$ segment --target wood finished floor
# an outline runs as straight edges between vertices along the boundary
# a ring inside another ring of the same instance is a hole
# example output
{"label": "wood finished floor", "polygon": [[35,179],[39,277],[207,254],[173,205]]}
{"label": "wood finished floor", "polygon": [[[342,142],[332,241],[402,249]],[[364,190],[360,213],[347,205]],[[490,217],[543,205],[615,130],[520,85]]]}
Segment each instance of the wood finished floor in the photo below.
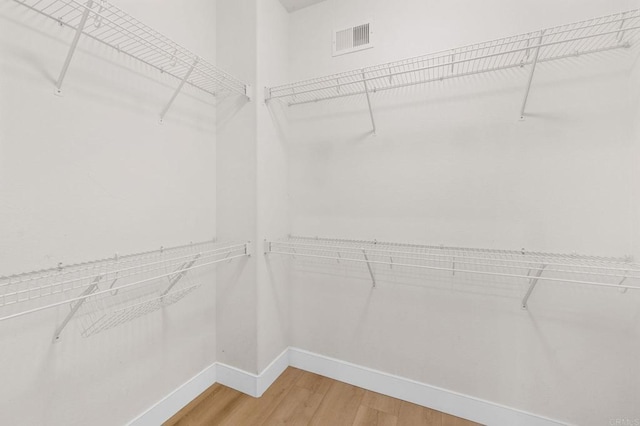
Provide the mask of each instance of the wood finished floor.
{"label": "wood finished floor", "polygon": [[353,426],[471,426],[475,423],[359,388],[348,384],[294,368],[290,366],[260,398],[254,398],[219,384],[214,385],[165,423],[165,426],[209,426],[213,425],[246,426],[296,425]]}

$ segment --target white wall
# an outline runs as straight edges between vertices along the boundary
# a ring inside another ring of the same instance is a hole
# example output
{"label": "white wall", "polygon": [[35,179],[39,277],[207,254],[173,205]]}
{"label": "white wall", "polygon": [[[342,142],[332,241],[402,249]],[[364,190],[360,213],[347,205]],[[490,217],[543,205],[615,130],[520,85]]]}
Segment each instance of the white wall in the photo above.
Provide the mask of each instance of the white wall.
{"label": "white wall", "polygon": [[[216,212],[218,235],[221,240],[242,240],[255,242],[256,232],[256,199],[257,195],[256,170],[256,102],[248,103],[246,99],[231,97],[220,101],[217,110],[217,208]],[[217,312],[216,322],[218,347],[217,360],[252,373],[256,373],[257,351],[257,324],[256,255],[218,273]],[[217,5],[217,65],[246,82],[256,81],[256,0],[218,0]]]}
{"label": "white wall", "polygon": [[[214,238],[216,229],[215,152],[216,132],[214,99],[188,89],[178,97],[163,126],[158,124],[159,114],[179,83],[88,39],[82,40],[64,84],[62,99],[53,95],[54,85],[74,33],[10,0],[0,1],[0,275],[107,257]],[[210,269],[190,275],[205,286],[178,304],[87,339],[81,339],[73,324],[64,332],[61,343],[51,345],[52,333],[68,311],[67,307],[0,324],[0,424],[114,425],[126,423],[216,360],[214,277]],[[113,2],[212,62],[216,60],[216,2],[197,0],[187,6],[177,0]]]}
{"label": "white wall", "polygon": [[252,102],[241,104],[232,100],[223,102],[218,109],[218,234],[252,241],[256,254],[232,272],[218,276],[218,360],[252,373],[259,373],[289,345],[289,292],[284,263],[267,262],[263,255],[263,243],[264,239],[283,238],[288,232],[287,162],[284,130],[272,116],[282,113],[268,108],[264,103],[264,88],[287,73],[288,14],[278,0],[220,1],[218,3],[218,65],[249,81],[257,81]]}
{"label": "white wall", "polygon": [[276,81],[288,75],[288,59],[289,14],[278,0],[259,0],[257,4],[258,15],[257,38],[258,54],[257,58],[258,72],[256,88],[257,126],[258,130],[257,137],[257,200],[258,218],[257,233],[258,273],[257,277],[258,305],[258,371],[262,371],[284,350],[290,345],[290,290],[287,271],[287,263],[281,259],[275,260],[262,256],[263,248],[260,242],[283,238],[290,232],[289,206],[287,188],[288,174],[287,126],[284,122],[284,114],[281,108],[270,108],[265,104],[263,88],[274,85]]}
{"label": "white wall", "polygon": [[[628,96],[630,60],[622,52],[538,65],[524,123],[518,120],[528,69],[521,69],[459,79],[372,97],[379,136],[372,137],[365,99],[357,98],[292,107],[287,110],[290,142],[289,161],[292,233],[299,235],[388,240],[459,246],[623,256],[633,253],[632,230],[635,218],[628,202],[633,180]],[[607,424],[610,418],[640,418],[634,396],[639,390],[636,355],[640,349],[637,321],[638,294],[623,294],[580,287],[540,285],[534,294],[529,312],[519,308],[527,284],[483,279],[464,282],[442,274],[407,276],[377,267],[381,289],[371,290],[367,269],[297,261],[292,273],[292,345],[534,413],[578,424]],[[636,6],[633,2],[471,2],[330,0],[290,15],[290,82],[624,10]],[[331,58],[331,30],[372,17],[377,44],[372,50]]]}
{"label": "white wall", "polygon": [[638,54],[637,59],[630,74],[629,81],[629,86],[630,118],[633,124],[632,132],[633,150],[632,160],[636,166],[634,168],[632,193],[634,224],[634,247],[633,252],[635,261],[640,263],[640,168],[637,166],[640,162],[640,54]]}

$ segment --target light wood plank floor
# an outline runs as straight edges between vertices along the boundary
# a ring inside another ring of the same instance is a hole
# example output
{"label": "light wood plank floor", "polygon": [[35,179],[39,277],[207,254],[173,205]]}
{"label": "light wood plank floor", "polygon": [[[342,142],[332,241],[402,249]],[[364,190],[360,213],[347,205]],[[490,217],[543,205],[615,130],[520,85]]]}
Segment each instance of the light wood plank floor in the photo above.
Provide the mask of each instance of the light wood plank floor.
{"label": "light wood plank floor", "polygon": [[247,426],[298,425],[341,426],[470,426],[478,424],[436,411],[379,394],[311,373],[289,367],[264,394],[261,398],[254,398],[219,384],[215,384],[169,420],[164,426],[210,426],[214,425]]}

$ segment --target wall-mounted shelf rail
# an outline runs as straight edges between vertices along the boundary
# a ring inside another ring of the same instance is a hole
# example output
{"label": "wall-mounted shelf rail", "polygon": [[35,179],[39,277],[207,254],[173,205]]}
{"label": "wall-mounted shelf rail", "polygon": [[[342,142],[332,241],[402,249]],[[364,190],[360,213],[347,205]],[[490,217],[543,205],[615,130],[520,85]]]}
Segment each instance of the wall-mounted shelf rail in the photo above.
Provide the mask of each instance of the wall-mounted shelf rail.
{"label": "wall-mounted shelf rail", "polygon": [[[518,67],[529,67],[529,76],[520,116],[524,116],[525,107],[536,64],[549,61],[629,47],[636,43],[640,37],[640,9],[564,25],[533,32],[475,44],[398,61],[273,87],[266,88],[266,100],[279,100],[290,106],[365,94],[371,111],[370,95],[382,91]],[[375,131],[375,124],[371,113],[372,123]]]}
{"label": "wall-mounted shelf rail", "polygon": [[292,237],[283,241],[265,241],[265,253],[289,256],[293,258],[315,258],[329,260],[338,263],[351,262],[365,265],[371,275],[373,286],[376,287],[376,269],[381,267],[392,268],[410,268],[445,272],[457,277],[478,275],[501,277],[514,280],[514,282],[528,284],[528,288],[522,300],[521,307],[526,310],[529,298],[539,282],[562,284],[574,284],[610,288],[624,293],[630,289],[640,290],[640,265],[633,263],[629,258],[614,258],[533,252],[467,248],[391,243],[372,241],[362,241],[297,237]]}
{"label": "wall-mounted shelf rail", "polygon": [[76,32],[56,85],[56,93],[60,94],[65,77],[79,40],[82,35],[92,38],[165,74],[172,76],[180,82],[174,94],[161,114],[163,118],[175,98],[185,84],[214,96],[222,92],[228,92],[248,97],[248,86],[240,80],[221,70],[165,36],[134,18],[115,6],[104,0],[89,0],[85,1],[69,0],[14,0],[19,3],[56,21],[62,26],[68,27]]}
{"label": "wall-mounted shelf rail", "polygon": [[249,255],[248,243],[219,243],[208,241],[141,253],[121,256],[73,265],[60,265],[55,268],[8,276],[0,277],[0,322],[6,320],[62,306],[68,306],[69,310],[65,317],[58,325],[54,335],[54,340],[58,339],[70,320],[76,317],[81,318],[84,324],[82,334],[86,336],[94,334],[176,302],[203,284],[191,282],[196,270]]}

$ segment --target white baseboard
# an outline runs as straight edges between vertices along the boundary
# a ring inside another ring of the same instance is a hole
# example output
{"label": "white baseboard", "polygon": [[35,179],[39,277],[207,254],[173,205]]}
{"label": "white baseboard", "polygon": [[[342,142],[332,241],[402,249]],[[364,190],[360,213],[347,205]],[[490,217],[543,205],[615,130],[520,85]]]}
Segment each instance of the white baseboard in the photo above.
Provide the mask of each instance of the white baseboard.
{"label": "white baseboard", "polygon": [[135,419],[128,423],[129,426],[158,426],[165,422],[216,382],[217,376],[217,362],[208,367],[165,397]]}
{"label": "white baseboard", "polygon": [[287,348],[266,367],[260,374],[256,375],[222,363],[215,363],[205,369],[165,397],[135,419],[128,423],[128,426],[158,426],[169,419],[215,383],[219,383],[254,397],[260,397],[284,371],[289,365],[288,353],[290,348]]}
{"label": "white baseboard", "polygon": [[260,397],[277,379],[290,365],[289,358],[290,348],[287,348],[275,359],[268,365],[258,377],[257,384],[257,396]]}
{"label": "white baseboard", "polygon": [[549,426],[568,425],[565,423],[462,394],[368,368],[336,359],[295,348],[289,348],[289,362],[290,366],[311,372],[372,391],[433,409],[490,426]]}
{"label": "white baseboard", "polygon": [[246,394],[255,397],[260,397],[282,373],[289,365],[289,348],[287,348],[277,357],[258,375],[250,373],[226,364],[218,363],[217,377],[219,383]]}
{"label": "white baseboard", "polygon": [[144,413],[129,423],[129,426],[157,426],[167,420],[212,385],[217,382],[254,397],[260,397],[283,372],[289,366],[311,372],[372,391],[427,407],[489,426],[555,426],[568,424],[523,411],[383,372],[296,348],[287,348],[258,375],[254,374],[220,363],[213,364],[164,398]]}

